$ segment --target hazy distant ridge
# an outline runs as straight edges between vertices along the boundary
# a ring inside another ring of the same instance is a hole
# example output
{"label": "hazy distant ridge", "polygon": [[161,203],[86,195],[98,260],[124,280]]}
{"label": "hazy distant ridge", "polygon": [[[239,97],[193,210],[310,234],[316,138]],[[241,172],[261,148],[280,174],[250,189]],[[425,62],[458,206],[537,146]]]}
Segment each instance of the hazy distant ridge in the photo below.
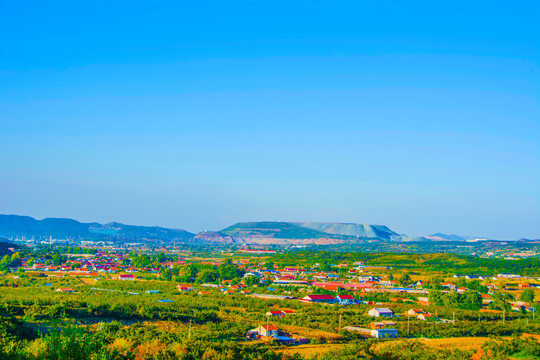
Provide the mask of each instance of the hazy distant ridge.
{"label": "hazy distant ridge", "polygon": [[56,218],[46,218],[42,220],[37,220],[31,217],[14,215],[0,215],[0,236],[11,237],[21,237],[38,239],[51,237],[55,239],[79,239],[98,240],[113,239],[132,240],[143,239],[172,240],[176,239],[181,240],[187,240],[191,239],[196,235],[181,229],[172,229],[153,226],[139,226],[127,225],[115,222],[106,224],[94,223],[82,223],[72,219]]}
{"label": "hazy distant ridge", "polygon": [[16,237],[30,239],[62,239],[85,240],[136,241],[174,241],[194,243],[241,243],[280,244],[332,243],[355,242],[366,240],[393,241],[464,241],[476,238],[438,233],[423,237],[411,237],[396,232],[384,225],[375,225],[355,223],[315,222],[278,222],[274,221],[240,222],[225,228],[220,231],[202,232],[197,235],[181,229],[166,228],[157,226],[142,226],[128,225],[116,222],[101,224],[96,222],[90,223],[82,223],[73,219],[59,218],[46,218],[40,221],[28,216],[8,215],[0,215],[0,237],[12,238]]}

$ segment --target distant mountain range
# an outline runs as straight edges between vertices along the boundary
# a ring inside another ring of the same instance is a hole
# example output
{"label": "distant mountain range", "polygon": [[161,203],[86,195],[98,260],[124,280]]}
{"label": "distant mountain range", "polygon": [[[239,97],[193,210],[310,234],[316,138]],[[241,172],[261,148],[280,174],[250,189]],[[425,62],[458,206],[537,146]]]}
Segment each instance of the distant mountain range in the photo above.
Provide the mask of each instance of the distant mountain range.
{"label": "distant mountain range", "polygon": [[480,237],[462,236],[451,234],[436,233],[431,235],[425,236],[426,239],[436,241],[465,241],[469,240],[484,239]]}
{"label": "distant mountain range", "polygon": [[274,222],[270,221],[252,222],[239,222],[220,231],[207,231],[195,234],[182,229],[174,229],[155,226],[136,226],[113,222],[105,224],[95,223],[82,223],[72,219],[58,218],[46,218],[42,220],[37,220],[31,217],[14,215],[0,215],[0,237],[33,239],[37,240],[62,239],[129,242],[154,241],[175,241],[187,243],[274,244],[307,244],[311,243],[324,244],[355,242],[370,240],[390,242],[419,241],[464,241],[477,238],[438,233],[423,237],[411,237],[397,233],[383,225],[373,225],[350,223],[304,222]]}
{"label": "distant mountain range", "polygon": [[9,238],[14,238],[14,237],[30,239],[70,239],[77,240],[81,239],[90,240],[105,240],[110,239],[135,241],[139,239],[144,240],[178,240],[183,241],[190,240],[196,235],[181,229],[168,229],[170,228],[125,225],[120,223],[114,222],[106,224],[92,223],[82,223],[72,219],[56,218],[46,218],[42,220],[37,220],[31,217],[26,216],[8,215],[0,215],[0,235]]}

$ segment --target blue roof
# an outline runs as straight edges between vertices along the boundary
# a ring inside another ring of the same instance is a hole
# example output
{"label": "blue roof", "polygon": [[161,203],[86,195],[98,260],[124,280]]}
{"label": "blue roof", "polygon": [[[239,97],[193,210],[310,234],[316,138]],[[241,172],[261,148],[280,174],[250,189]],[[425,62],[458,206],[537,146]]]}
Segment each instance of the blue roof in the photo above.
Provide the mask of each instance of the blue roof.
{"label": "blue roof", "polygon": [[276,336],[273,338],[275,338],[282,341],[292,341],[293,339],[288,337],[282,336]]}

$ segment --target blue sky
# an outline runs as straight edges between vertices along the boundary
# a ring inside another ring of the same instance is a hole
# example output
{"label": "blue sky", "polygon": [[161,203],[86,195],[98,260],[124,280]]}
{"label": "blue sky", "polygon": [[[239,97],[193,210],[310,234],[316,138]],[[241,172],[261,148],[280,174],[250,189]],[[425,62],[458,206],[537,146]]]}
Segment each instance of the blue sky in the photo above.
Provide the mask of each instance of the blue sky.
{"label": "blue sky", "polygon": [[540,238],[540,36],[540,4],[535,1],[113,1],[5,1],[0,1],[0,207],[0,212],[42,217],[70,217],[82,221],[119,222],[184,228],[190,231],[217,230],[238,221],[276,220],[289,221],[333,221],[384,224],[401,233],[421,235],[440,232],[497,238]]}

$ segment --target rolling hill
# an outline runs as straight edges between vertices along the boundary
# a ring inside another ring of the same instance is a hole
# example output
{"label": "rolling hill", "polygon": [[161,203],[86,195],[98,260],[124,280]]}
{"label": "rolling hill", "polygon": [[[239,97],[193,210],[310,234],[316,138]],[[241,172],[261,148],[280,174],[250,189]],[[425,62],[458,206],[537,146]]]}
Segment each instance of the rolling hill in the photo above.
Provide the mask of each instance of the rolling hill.
{"label": "rolling hill", "polygon": [[[224,229],[217,233],[230,238],[235,242],[244,243],[252,243],[269,244],[276,243],[280,244],[291,243],[305,244],[310,243],[316,243],[320,244],[327,243],[357,242],[363,240],[398,241],[406,241],[411,239],[396,233],[383,225],[367,225],[363,224],[308,222],[304,223],[294,222],[278,222],[264,221],[262,222],[244,222],[238,223]],[[213,234],[214,240],[219,235]]]}

